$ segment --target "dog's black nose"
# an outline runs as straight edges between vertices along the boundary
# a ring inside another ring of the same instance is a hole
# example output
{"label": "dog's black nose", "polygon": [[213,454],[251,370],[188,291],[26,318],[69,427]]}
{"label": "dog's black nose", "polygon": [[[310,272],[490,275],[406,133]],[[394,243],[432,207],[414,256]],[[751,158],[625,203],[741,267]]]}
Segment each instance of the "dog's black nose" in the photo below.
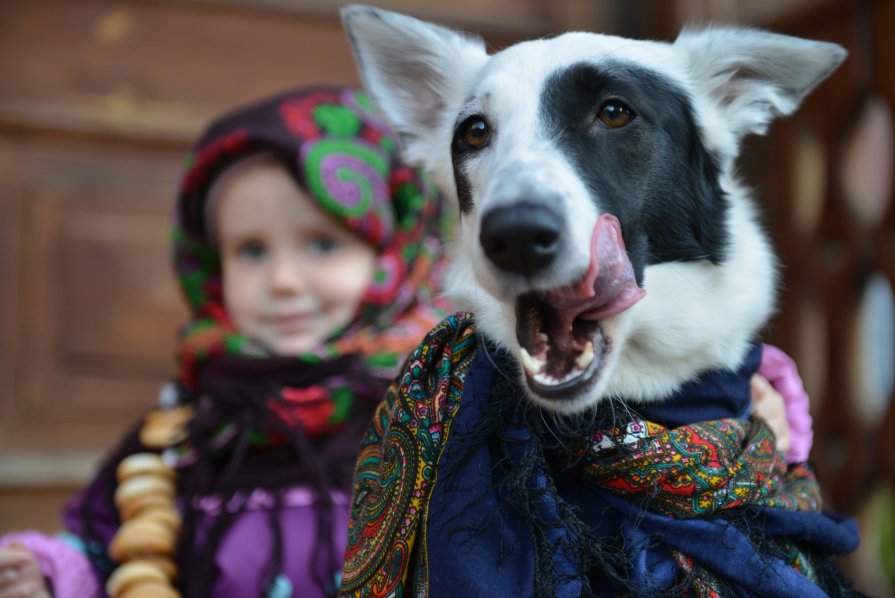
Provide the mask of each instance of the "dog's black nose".
{"label": "dog's black nose", "polygon": [[544,206],[526,203],[495,208],[484,215],[480,233],[480,243],[487,257],[500,269],[527,276],[533,275],[550,265],[559,253],[560,247],[562,221],[555,212]]}

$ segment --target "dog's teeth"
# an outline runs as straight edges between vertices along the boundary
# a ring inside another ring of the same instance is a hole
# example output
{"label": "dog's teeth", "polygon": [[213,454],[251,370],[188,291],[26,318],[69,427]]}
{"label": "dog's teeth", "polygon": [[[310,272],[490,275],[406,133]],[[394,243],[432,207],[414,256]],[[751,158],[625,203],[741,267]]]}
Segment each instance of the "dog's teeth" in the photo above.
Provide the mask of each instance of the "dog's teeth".
{"label": "dog's teeth", "polygon": [[549,339],[547,334],[542,332],[538,335],[540,341],[546,345]]}
{"label": "dog's teeth", "polygon": [[585,370],[594,360],[595,355],[594,352],[594,347],[592,342],[588,341],[583,351],[576,360],[576,366],[581,370]]}
{"label": "dog's teeth", "polygon": [[540,371],[543,365],[543,362],[532,357],[523,346],[520,350],[521,361],[524,368],[531,376],[537,375]]}

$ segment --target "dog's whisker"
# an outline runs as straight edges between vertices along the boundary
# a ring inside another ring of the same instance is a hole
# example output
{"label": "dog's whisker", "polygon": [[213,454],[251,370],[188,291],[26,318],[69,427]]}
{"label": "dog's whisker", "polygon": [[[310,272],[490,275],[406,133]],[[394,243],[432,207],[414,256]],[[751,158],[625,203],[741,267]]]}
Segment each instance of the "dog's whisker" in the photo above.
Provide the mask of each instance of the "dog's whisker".
{"label": "dog's whisker", "polygon": [[515,379],[503,370],[498,362],[493,357],[486,342],[485,341],[483,335],[478,335],[478,342],[480,349],[484,354],[499,375],[508,381],[515,382]]}
{"label": "dog's whisker", "polygon": [[[545,428],[556,441],[564,451],[568,450],[567,445],[563,441],[559,433],[552,428],[545,415],[544,409],[538,409],[539,416]],[[554,424],[558,424],[554,413],[550,413],[551,417],[554,421]]]}
{"label": "dog's whisker", "polygon": [[[701,287],[688,276],[685,268],[678,267],[673,264],[669,264],[668,269],[685,282],[692,288],[698,288]],[[707,255],[699,258],[700,259],[707,259]]]}
{"label": "dog's whisker", "polygon": [[[617,395],[611,395],[607,397],[610,404],[610,410],[612,417],[612,427],[617,427],[626,422],[636,419],[639,415],[633,410],[632,410],[626,401]],[[619,415],[624,414],[624,419]]]}

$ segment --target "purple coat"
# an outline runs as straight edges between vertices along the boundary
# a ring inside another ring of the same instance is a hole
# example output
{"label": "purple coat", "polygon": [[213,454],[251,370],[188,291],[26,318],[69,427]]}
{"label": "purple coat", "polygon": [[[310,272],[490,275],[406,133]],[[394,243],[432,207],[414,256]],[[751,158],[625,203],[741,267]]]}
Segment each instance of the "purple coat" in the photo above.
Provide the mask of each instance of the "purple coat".
{"label": "purple coat", "polygon": [[[90,562],[86,554],[86,547],[77,539],[85,534],[83,520],[79,514],[89,493],[85,488],[67,505],[63,517],[68,534],[48,536],[35,532],[25,532],[3,536],[0,547],[17,540],[34,553],[57,598],[89,598],[106,596],[103,586],[106,575]],[[243,598],[257,595],[261,575],[271,556],[272,534],[269,516],[273,501],[272,495],[257,489],[248,498],[244,509],[230,528],[218,549],[215,560],[221,572],[209,597],[218,598]],[[323,598],[325,594],[315,581],[311,571],[311,565],[316,543],[318,511],[312,507],[312,493],[303,487],[294,487],[284,492],[279,522],[282,531],[284,573],[293,588],[292,596]],[[95,501],[90,507],[95,532],[100,538],[111,539],[118,527],[118,515],[113,503]],[[334,495],[333,526],[335,530],[347,530],[347,497],[342,494]],[[200,508],[204,515],[199,528],[207,528],[220,513],[220,503],[212,498],[200,502]],[[334,548],[340,555],[345,549],[345,533],[335,533]],[[331,580],[335,572],[318,571],[318,576]]]}

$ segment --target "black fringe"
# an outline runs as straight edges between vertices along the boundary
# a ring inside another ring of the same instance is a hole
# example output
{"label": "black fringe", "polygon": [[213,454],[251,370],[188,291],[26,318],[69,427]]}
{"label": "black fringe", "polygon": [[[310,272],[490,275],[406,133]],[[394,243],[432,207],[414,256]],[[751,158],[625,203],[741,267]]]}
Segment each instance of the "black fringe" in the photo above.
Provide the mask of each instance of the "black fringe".
{"label": "black fringe", "polygon": [[[455,461],[441,463],[438,482],[445,485],[444,497],[462,489],[466,482],[458,474],[458,467],[487,441],[494,460],[496,487],[483,489],[472,501],[473,508],[495,492],[500,499],[498,512],[481,509],[482,515],[476,524],[459,526],[455,520],[443,522],[453,542],[472,548],[479,534],[485,534],[512,511],[523,519],[535,544],[535,588],[538,597],[555,597],[557,587],[571,580],[578,580],[582,585],[581,596],[605,594],[606,587],[591,587],[598,580],[610,580],[617,596],[655,595],[655,591],[642,587],[631,578],[630,571],[636,547],[626,546],[617,538],[598,537],[579,516],[578,508],[562,499],[554,482],[572,474],[578,462],[569,455],[563,463],[548,460],[546,456],[559,446],[573,443],[576,438],[589,437],[595,427],[620,427],[632,418],[627,408],[614,408],[612,402],[606,402],[596,412],[563,421],[560,431],[549,424],[550,418],[533,405],[515,381],[499,374],[481,418],[466,432],[452,431],[451,442],[465,448]],[[724,514],[724,518],[746,534],[762,554],[786,558],[785,549],[766,536],[757,513],[747,508]],[[861,596],[826,555],[808,555],[818,574],[818,585],[831,596]],[[663,596],[692,596],[692,580],[682,575],[675,585],[663,592]],[[569,556],[575,568],[571,574],[555,571],[554,558],[561,553]],[[522,441],[507,432],[508,422],[531,435]],[[720,591],[723,598],[740,596],[742,591],[733,586],[723,586]],[[555,516],[546,516],[538,507],[546,499],[555,506]],[[547,472],[547,486],[538,489],[531,482],[540,472]],[[518,548],[514,546],[501,546],[499,559]],[[638,504],[648,510],[651,497],[647,496]],[[663,539],[654,536],[651,541],[659,546]],[[628,523],[636,528],[640,523],[634,519]],[[562,540],[550,541],[558,535]]]}

